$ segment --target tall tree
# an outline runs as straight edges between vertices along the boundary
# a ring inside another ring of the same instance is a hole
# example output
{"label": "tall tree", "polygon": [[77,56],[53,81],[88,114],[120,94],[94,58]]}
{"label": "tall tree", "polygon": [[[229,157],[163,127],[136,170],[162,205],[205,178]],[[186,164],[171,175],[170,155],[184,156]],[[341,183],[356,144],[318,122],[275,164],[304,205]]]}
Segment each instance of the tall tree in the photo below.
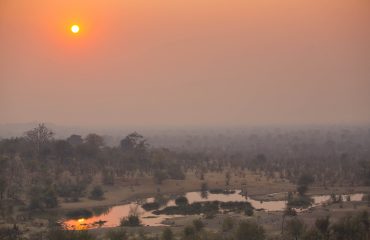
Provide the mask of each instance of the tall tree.
{"label": "tall tree", "polygon": [[54,134],[51,130],[46,127],[44,123],[42,123],[32,130],[27,131],[25,134],[25,139],[33,144],[34,147],[36,152],[38,158],[40,155],[40,151],[43,146],[44,145],[51,141],[54,135]]}

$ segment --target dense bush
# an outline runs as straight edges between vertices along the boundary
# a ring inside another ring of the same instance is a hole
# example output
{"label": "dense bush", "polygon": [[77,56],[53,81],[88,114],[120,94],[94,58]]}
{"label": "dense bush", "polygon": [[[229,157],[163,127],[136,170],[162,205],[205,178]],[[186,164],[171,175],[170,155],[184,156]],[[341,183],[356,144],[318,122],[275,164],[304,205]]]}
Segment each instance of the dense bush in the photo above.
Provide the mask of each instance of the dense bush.
{"label": "dense bush", "polygon": [[96,186],[91,190],[90,194],[90,198],[95,200],[99,200],[103,199],[104,193],[104,192],[101,186]]}
{"label": "dense bush", "polygon": [[142,208],[147,211],[151,211],[159,208],[160,206],[160,204],[156,202],[149,202],[151,203],[146,203],[142,205]]}
{"label": "dense bush", "polygon": [[141,222],[139,216],[133,215],[128,215],[130,216],[121,219],[120,225],[123,226],[130,227],[134,227],[141,226]]}
{"label": "dense bush", "polygon": [[307,196],[303,195],[299,195],[294,197],[293,198],[288,200],[288,203],[287,203],[289,207],[301,207],[305,208],[311,205],[313,201],[313,199]]}
{"label": "dense bush", "polygon": [[188,204],[188,200],[185,196],[181,196],[175,199],[175,201],[176,205],[179,206],[187,205]]}

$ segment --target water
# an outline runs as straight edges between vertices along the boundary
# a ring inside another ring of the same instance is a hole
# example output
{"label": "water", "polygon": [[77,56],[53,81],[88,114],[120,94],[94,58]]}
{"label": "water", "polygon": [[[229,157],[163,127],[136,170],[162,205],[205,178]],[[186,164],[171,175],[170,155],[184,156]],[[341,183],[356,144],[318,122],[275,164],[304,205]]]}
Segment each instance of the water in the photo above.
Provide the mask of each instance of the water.
{"label": "water", "polygon": [[[120,220],[124,217],[129,216],[134,210],[139,214],[142,224],[146,226],[161,226],[166,225],[164,221],[170,221],[174,218],[180,216],[170,215],[155,215],[150,211],[144,210],[139,203],[130,203],[109,208],[102,211],[95,211],[94,216],[89,218],[71,219],[64,220],[63,222],[68,229],[75,229],[79,230],[86,229],[90,229],[100,227],[115,227],[120,225]],[[207,198],[199,192],[189,192],[185,194],[189,202],[189,203],[209,201],[219,201],[223,202],[236,201],[248,201],[256,209],[262,209],[265,211],[284,211],[287,201],[258,201],[242,195],[240,190],[230,194],[217,194],[207,193]],[[317,196],[312,196],[313,202],[312,206],[319,206],[325,204],[331,199],[331,195],[315,195]],[[347,201],[347,196],[349,196],[351,201],[361,201],[364,195],[361,193],[356,194],[342,195],[343,201]],[[162,207],[174,206],[176,201],[170,200]],[[153,202],[155,198],[149,198],[144,201],[147,202]]]}

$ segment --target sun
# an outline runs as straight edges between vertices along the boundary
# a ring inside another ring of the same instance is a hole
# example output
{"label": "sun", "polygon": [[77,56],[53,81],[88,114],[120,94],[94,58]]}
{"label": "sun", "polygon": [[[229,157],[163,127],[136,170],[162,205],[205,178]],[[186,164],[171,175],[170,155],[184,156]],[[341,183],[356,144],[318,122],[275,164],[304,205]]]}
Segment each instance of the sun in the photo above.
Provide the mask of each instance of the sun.
{"label": "sun", "polygon": [[71,32],[76,34],[77,33],[80,31],[80,27],[77,25],[72,25],[70,29],[71,29]]}

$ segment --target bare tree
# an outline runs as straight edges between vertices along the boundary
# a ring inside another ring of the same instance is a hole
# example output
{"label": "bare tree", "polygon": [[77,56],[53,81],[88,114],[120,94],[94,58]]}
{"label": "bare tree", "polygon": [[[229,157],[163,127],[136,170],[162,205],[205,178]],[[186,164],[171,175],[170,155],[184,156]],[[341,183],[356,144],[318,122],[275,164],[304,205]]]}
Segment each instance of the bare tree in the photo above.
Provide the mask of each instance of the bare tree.
{"label": "bare tree", "polygon": [[32,130],[25,132],[25,139],[33,144],[35,148],[37,155],[38,156],[39,156],[41,147],[45,144],[51,141],[54,135],[54,132],[47,128],[44,123],[42,123]]}

